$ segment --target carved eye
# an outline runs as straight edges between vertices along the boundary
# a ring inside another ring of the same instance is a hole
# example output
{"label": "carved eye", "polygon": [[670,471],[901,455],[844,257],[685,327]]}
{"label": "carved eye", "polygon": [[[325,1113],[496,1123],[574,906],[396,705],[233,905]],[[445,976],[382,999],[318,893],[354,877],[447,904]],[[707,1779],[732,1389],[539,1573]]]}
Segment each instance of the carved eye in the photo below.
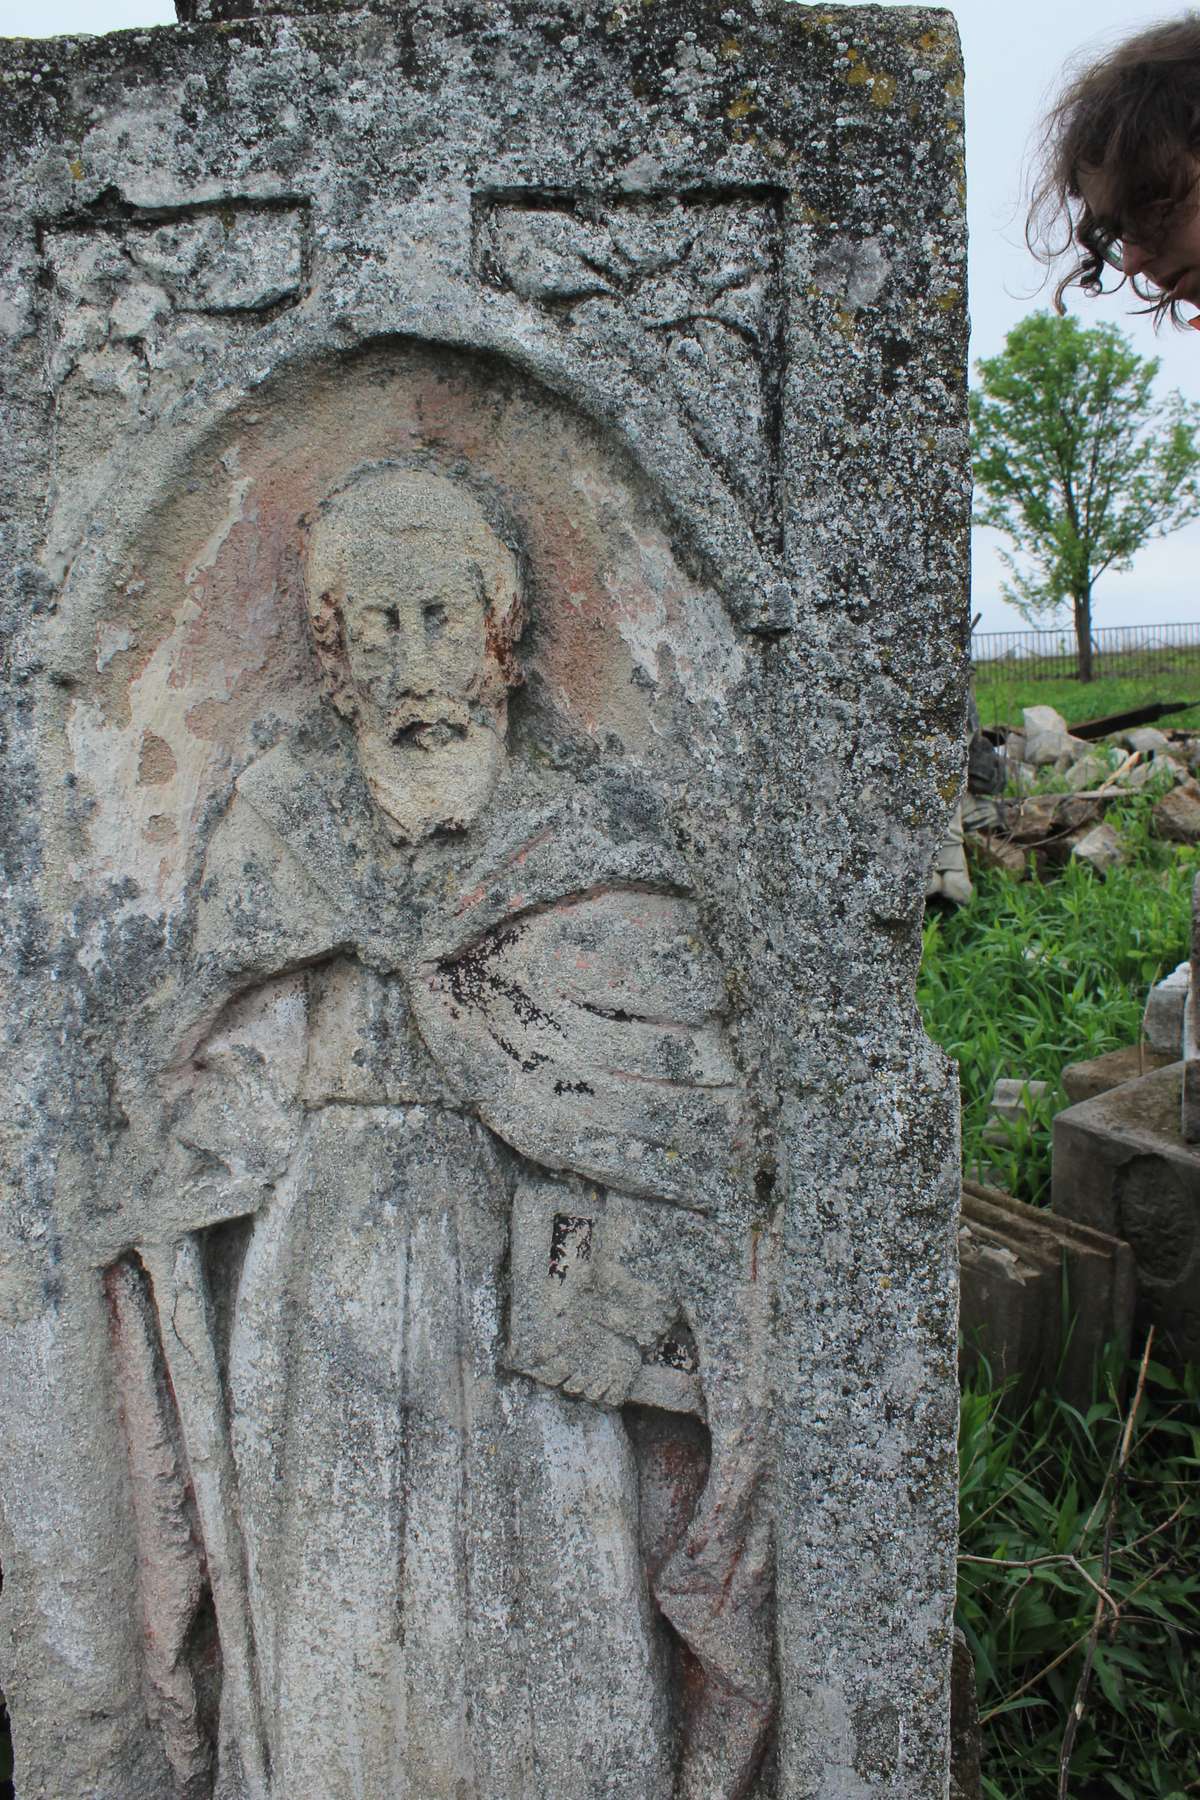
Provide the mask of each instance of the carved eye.
{"label": "carved eye", "polygon": [[427,633],[431,636],[437,636],[445,627],[447,620],[446,608],[441,602],[429,602],[423,608],[423,617]]}
{"label": "carved eye", "polygon": [[400,624],[399,611],[397,607],[393,606],[384,609],[384,618],[389,630],[398,631]]}

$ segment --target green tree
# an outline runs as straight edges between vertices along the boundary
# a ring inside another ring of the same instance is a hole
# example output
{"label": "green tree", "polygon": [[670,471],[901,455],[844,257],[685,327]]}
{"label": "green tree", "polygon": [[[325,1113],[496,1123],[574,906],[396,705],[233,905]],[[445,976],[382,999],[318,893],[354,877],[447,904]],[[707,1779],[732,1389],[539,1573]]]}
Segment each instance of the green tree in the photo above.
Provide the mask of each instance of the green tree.
{"label": "green tree", "polygon": [[1009,331],[1003,353],[976,363],[980,387],[970,396],[978,522],[997,529],[1010,538],[1014,553],[1001,552],[1012,579],[1003,592],[1030,620],[1072,606],[1080,680],[1092,679],[1092,589],[1107,569],[1125,569],[1148,540],[1168,534],[1200,512],[1200,453],[1195,440],[1200,413],[1174,393],[1159,401],[1151,395],[1159,361],[1139,358],[1120,329],[1108,323],[1086,329],[1071,318],[1036,312]]}

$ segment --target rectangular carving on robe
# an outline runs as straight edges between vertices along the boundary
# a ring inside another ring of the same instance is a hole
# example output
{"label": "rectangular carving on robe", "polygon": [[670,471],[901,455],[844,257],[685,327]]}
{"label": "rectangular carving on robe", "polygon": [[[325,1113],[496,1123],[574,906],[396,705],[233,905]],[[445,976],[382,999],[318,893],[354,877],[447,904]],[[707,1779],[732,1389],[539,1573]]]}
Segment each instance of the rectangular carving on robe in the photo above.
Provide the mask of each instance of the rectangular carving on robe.
{"label": "rectangular carving on robe", "polygon": [[770,1800],[869,1792],[923,1800],[946,1789],[955,1532],[957,1087],[912,1004],[927,870],[957,790],[962,754],[967,508],[961,62],[944,12],[671,1],[591,15],[579,0],[401,10],[383,0],[182,0],[178,27],[9,47],[0,98],[0,400],[8,755],[5,1196],[0,1212],[0,1614],[20,1792],[146,1800],[274,1800],[306,1791],[414,1800]]}

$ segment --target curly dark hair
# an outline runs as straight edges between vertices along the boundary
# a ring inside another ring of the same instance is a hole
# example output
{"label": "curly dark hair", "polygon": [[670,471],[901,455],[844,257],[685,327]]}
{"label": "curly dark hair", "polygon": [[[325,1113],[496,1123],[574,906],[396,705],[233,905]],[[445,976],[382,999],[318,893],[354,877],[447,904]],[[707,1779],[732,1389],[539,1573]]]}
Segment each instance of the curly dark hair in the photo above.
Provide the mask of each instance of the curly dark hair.
{"label": "curly dark hair", "polygon": [[[1031,251],[1050,266],[1074,253],[1075,259],[1054,290],[1055,311],[1064,312],[1063,295],[1074,284],[1091,296],[1102,292],[1107,251],[1124,236],[1151,250],[1164,239],[1172,226],[1195,202],[1200,163],[1200,13],[1190,12],[1179,19],[1145,30],[1071,74],[1045,122],[1026,231]],[[1159,323],[1168,314],[1177,325],[1187,323],[1171,298],[1122,275]],[[1084,178],[1092,195],[1103,195],[1103,211],[1093,211],[1080,190]]]}

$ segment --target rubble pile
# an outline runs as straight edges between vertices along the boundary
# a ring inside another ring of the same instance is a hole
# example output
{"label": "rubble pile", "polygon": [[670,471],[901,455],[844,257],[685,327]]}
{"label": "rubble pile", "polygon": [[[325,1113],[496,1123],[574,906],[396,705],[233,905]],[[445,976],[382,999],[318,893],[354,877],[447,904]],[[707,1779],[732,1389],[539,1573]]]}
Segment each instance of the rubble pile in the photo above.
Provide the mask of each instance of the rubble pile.
{"label": "rubble pile", "polygon": [[1160,792],[1153,810],[1153,830],[1162,838],[1189,846],[1200,843],[1200,734],[1142,726],[1115,731],[1101,739],[1072,733],[1061,715],[1048,705],[1024,708],[1021,726],[987,736],[975,726],[968,758],[967,790],[935,862],[928,893],[962,905],[972,896],[969,866],[1002,868],[1015,875],[1051,873],[1071,859],[1087,863],[1101,875],[1126,860],[1120,832],[1105,815],[1113,803],[1153,783]]}

